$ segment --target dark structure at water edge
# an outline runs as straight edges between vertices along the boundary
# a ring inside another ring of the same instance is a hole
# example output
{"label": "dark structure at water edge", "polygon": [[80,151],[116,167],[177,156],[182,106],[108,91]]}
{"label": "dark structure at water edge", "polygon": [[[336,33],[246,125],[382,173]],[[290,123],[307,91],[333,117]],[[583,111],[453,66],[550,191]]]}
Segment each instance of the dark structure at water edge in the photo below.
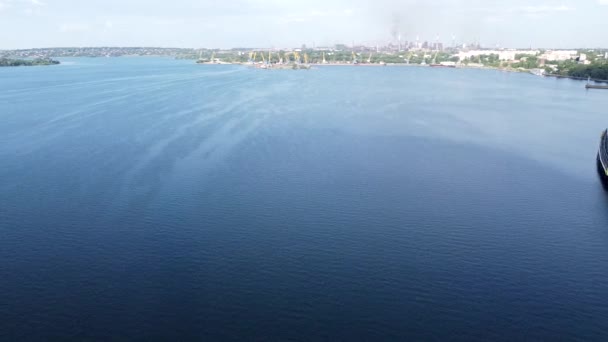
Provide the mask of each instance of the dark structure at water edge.
{"label": "dark structure at water edge", "polygon": [[608,148],[607,143],[608,145],[608,130],[604,130],[602,134],[598,153],[597,158],[598,173],[599,173],[603,181],[608,181]]}
{"label": "dark structure at water edge", "polygon": [[586,87],[586,89],[604,89],[608,90],[608,86],[606,85],[601,85],[587,84]]}

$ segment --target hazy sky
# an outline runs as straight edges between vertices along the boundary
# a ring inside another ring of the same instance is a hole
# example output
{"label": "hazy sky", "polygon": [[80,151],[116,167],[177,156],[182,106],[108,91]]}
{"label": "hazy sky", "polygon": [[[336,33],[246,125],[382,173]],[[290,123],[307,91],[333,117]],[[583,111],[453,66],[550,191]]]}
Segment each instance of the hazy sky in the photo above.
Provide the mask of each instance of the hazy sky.
{"label": "hazy sky", "polygon": [[437,35],[446,43],[451,43],[454,35],[458,42],[481,41],[485,46],[550,47],[608,47],[608,0],[510,0],[506,1],[480,0],[324,0],[289,1],[269,0],[0,0],[0,49],[65,46],[153,46],[176,47],[290,47],[304,44],[322,46],[339,42],[376,44],[386,43],[400,32],[404,40],[435,40]]}

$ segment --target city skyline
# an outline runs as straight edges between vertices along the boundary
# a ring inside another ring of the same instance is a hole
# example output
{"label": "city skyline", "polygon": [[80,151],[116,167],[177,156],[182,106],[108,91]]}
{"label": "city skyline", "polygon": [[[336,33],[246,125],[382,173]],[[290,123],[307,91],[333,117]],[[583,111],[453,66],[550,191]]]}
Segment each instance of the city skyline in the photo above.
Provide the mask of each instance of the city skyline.
{"label": "city skyline", "polygon": [[134,0],[124,3],[118,0],[93,0],[82,3],[66,0],[0,0],[0,49],[19,49],[67,46],[149,46],[195,48],[270,47],[293,47],[303,45],[331,46],[337,43],[372,45],[401,41],[434,41],[438,39],[448,46],[458,43],[478,42],[487,47],[583,48],[608,47],[608,39],[602,34],[608,27],[603,19],[608,13],[608,0],[560,1],[528,1],[516,0],[506,3],[488,3],[480,0],[456,1],[440,0],[430,4],[417,0],[380,0],[376,1],[362,0],[324,2],[317,0],[311,0],[304,3],[286,3],[276,0],[236,0],[219,4],[211,1],[177,0],[171,2]]}

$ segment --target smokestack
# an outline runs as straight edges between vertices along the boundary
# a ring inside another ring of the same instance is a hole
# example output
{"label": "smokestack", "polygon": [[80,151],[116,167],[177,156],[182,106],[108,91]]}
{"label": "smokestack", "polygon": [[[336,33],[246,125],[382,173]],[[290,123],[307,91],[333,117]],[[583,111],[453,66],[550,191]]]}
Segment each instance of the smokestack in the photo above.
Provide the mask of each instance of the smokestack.
{"label": "smokestack", "polygon": [[401,39],[401,35],[400,32],[398,38],[399,52],[403,51],[402,50]]}
{"label": "smokestack", "polygon": [[393,42],[396,41],[400,41],[400,26],[401,20],[398,14],[394,13],[393,15],[393,19],[391,29],[391,36],[393,40]]}

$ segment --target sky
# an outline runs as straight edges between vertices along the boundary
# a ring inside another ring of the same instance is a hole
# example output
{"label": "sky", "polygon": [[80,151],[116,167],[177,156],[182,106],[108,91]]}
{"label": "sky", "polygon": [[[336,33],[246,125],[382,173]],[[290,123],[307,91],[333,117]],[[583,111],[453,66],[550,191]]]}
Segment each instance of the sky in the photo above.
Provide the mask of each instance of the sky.
{"label": "sky", "polygon": [[446,44],[479,42],[486,47],[585,48],[608,47],[608,0],[398,0],[166,0],[0,0],[0,49],[82,46],[140,46],[206,48],[256,47],[280,48],[306,46],[329,46],[337,43],[377,45],[397,40],[400,35],[403,41],[433,41],[438,38]]}

